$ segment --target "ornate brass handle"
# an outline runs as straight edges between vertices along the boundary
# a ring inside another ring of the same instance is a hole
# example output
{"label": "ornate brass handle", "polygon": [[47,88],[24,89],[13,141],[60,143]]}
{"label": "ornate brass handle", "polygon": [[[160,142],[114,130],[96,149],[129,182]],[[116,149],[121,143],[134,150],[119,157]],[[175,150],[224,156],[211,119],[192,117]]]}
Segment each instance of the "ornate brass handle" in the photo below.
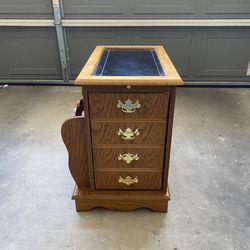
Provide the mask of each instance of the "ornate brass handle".
{"label": "ornate brass handle", "polygon": [[139,130],[138,129],[138,128],[134,131],[130,128],[129,127],[124,130],[126,131],[123,131],[120,127],[117,133],[120,137],[121,134],[122,138],[122,139],[127,140],[131,140],[135,139],[135,136],[139,136],[140,134]]}
{"label": "ornate brass handle", "polygon": [[130,164],[132,161],[137,160],[135,161],[139,160],[139,158],[138,154],[132,155],[134,154],[128,153],[124,153],[126,154],[119,154],[118,159],[118,160],[122,160],[126,162],[128,164]]}
{"label": "ornate brass handle", "polygon": [[140,180],[136,177],[132,178],[131,176],[128,176],[124,178],[120,176],[118,180],[119,183],[122,183],[128,186],[129,186],[134,183],[138,183],[139,181]]}
{"label": "ornate brass handle", "polygon": [[135,112],[135,110],[140,108],[141,106],[141,104],[140,104],[138,99],[134,104],[130,99],[128,99],[124,102],[126,103],[122,103],[119,99],[117,106],[117,108],[121,108],[121,110],[125,113],[131,113]]}

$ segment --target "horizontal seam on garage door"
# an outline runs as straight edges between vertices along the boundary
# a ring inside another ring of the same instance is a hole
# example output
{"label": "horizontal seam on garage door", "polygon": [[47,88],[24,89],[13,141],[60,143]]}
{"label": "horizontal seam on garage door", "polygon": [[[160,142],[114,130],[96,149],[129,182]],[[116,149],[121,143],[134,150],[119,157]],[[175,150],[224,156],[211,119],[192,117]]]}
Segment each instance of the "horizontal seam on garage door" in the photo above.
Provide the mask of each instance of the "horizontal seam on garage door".
{"label": "horizontal seam on garage door", "polygon": [[[223,27],[227,26],[240,27],[250,27],[250,19],[181,19],[175,20],[171,19],[145,19],[141,20],[135,19],[127,19],[119,20],[111,19],[107,20],[103,19],[93,20],[77,19],[79,20],[67,19],[63,19],[61,25],[65,27],[145,27],[206,27]],[[33,26],[42,27],[51,27],[55,26],[54,19],[0,19],[0,26],[14,26],[12,27],[20,26],[35,27]]]}

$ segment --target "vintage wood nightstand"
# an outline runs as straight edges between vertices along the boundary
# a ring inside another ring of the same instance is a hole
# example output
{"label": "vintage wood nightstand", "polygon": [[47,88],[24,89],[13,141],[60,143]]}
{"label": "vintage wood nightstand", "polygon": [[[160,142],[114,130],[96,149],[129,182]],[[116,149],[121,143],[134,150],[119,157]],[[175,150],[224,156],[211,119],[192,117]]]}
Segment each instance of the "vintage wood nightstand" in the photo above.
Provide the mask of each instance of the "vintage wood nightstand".
{"label": "vintage wood nightstand", "polygon": [[67,120],[62,127],[62,136],[69,153],[69,167],[76,184],[72,199],[75,200],[77,211],[87,211],[94,207],[104,207],[119,210],[128,210],[146,206],[156,212],[167,212],[168,201],[170,197],[168,189],[168,180],[169,164],[176,85],[183,84],[181,79],[163,47],[159,46],[97,46],[79,75],[75,81],[76,85],[82,85],[84,115]]}

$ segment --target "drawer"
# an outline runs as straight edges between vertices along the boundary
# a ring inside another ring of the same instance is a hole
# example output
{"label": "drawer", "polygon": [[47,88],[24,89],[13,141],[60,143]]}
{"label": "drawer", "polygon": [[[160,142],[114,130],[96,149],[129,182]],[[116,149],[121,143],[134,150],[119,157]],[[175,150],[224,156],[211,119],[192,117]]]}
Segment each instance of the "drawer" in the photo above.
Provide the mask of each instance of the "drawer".
{"label": "drawer", "polygon": [[164,148],[93,148],[93,154],[94,166],[96,169],[109,168],[119,168],[117,169],[128,168],[132,169],[139,168],[163,168],[163,164]]}
{"label": "drawer", "polygon": [[160,190],[162,187],[162,171],[153,170],[143,171],[116,171],[102,170],[98,170],[96,171],[95,172],[95,181],[96,189],[131,189],[129,190],[137,189],[141,189]]}
{"label": "drawer", "polygon": [[152,118],[156,119],[162,118],[166,119],[168,110],[169,94],[168,92],[164,93],[155,93],[151,94],[147,93],[93,93],[89,95],[90,110],[90,114],[91,118],[135,118]]}
{"label": "drawer", "polygon": [[97,122],[91,122],[92,144],[143,144],[160,145],[164,145],[165,136],[165,132],[166,122],[101,122]]}

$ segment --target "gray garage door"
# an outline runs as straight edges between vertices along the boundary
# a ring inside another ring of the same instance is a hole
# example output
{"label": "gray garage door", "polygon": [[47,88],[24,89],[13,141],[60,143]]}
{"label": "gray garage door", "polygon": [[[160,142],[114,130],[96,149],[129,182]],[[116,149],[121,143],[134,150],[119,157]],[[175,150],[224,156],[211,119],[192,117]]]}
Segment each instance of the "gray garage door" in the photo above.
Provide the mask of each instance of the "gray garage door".
{"label": "gray garage door", "polygon": [[200,82],[206,84],[210,82],[231,82],[235,84],[249,84],[250,79],[248,67],[250,56],[250,0],[117,0],[67,0],[63,1],[55,0],[1,0],[0,5],[0,83],[70,83],[77,75],[96,45],[101,44],[163,45],[166,49],[184,80],[193,83]]}

